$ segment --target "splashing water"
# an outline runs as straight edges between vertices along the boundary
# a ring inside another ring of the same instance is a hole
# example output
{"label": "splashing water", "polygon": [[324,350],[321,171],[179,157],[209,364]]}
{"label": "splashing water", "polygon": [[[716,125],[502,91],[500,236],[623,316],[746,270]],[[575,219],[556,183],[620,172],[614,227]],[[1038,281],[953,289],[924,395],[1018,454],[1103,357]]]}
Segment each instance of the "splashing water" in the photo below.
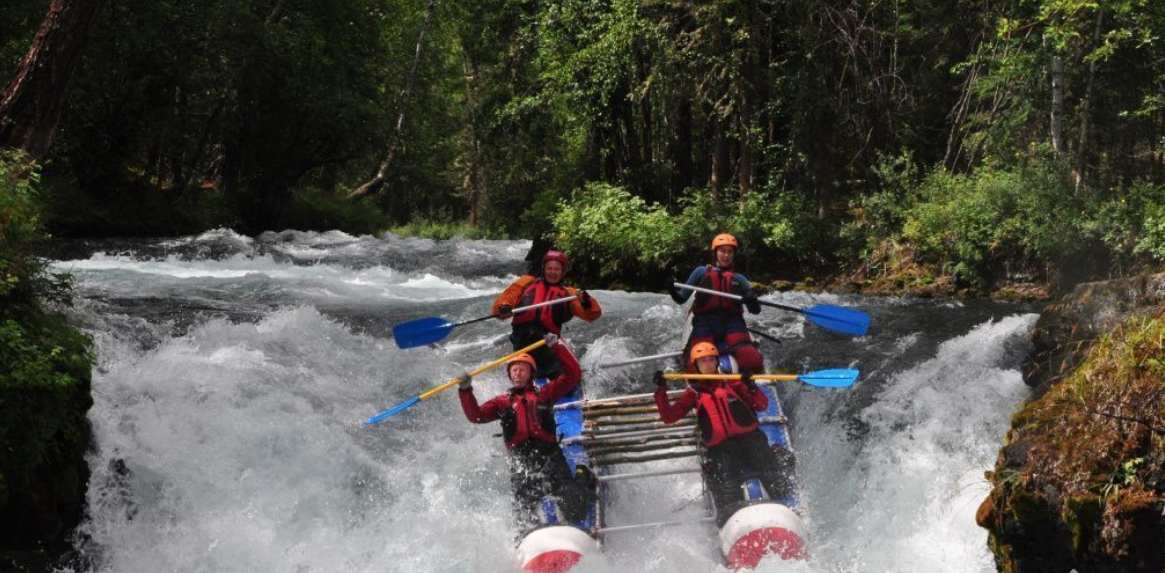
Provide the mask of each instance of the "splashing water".
{"label": "splashing water", "polygon": [[[492,321],[459,328],[440,347],[399,350],[384,335],[393,323],[430,314],[460,319],[483,316],[494,294],[523,271],[528,241],[435,241],[325,233],[268,233],[254,239],[216,230],[199,236],[156,242],[87,243],[63,246],[53,269],[75,273],[78,299],[72,318],[93,334],[99,355],[91,417],[96,437],[88,511],[78,542],[94,571],[125,573],[166,571],[419,572],[513,571],[508,475],[498,428],[465,423],[455,396],[439,396],[372,428],[362,423],[370,415],[508,351],[507,327]],[[766,297],[787,304],[849,304],[870,312],[875,322],[871,336],[848,340],[806,325],[797,315],[767,311],[749,321],[784,342],[760,344],[771,368],[858,366],[864,376],[846,392],[784,386],[809,516],[811,561],[804,563],[763,562],[759,572],[993,572],[985,534],[974,525],[974,511],[988,490],[982,474],[993,462],[1010,414],[1027,393],[1017,372],[1035,316],[1017,307],[986,303],[945,303],[790,293]],[[563,332],[587,371],[583,385],[591,397],[649,391],[650,372],[662,364],[598,371],[599,363],[678,350],[682,309],[656,294],[597,291],[605,316],[594,324],[571,323]],[[713,528],[695,525],[609,535],[603,554],[586,558],[575,572],[710,572],[721,569]],[[695,518],[703,513],[702,485],[690,474],[612,484],[608,525]],[[493,396],[507,387],[495,373],[477,378],[478,396]]]}

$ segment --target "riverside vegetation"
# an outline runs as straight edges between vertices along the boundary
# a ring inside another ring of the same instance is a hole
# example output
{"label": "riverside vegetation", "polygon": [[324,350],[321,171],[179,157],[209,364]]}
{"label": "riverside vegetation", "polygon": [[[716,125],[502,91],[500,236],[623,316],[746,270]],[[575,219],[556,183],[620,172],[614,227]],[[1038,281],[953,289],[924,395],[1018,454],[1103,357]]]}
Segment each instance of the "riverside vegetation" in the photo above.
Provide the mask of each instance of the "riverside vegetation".
{"label": "riverside vegetation", "polygon": [[67,302],[68,279],[48,274],[31,251],[41,236],[38,217],[35,166],[17,154],[0,154],[0,364],[0,451],[0,565],[12,557],[25,564],[37,561],[35,555],[48,550],[49,555],[60,553],[66,545],[66,536],[81,517],[89,471],[83,456],[91,444],[87,411],[91,405],[90,380],[93,361],[88,338],[65,322],[63,318],[45,307]]}
{"label": "riverside vegetation", "polygon": [[[883,293],[984,294],[1008,285],[1057,287],[1165,263],[1165,90],[1165,11],[1156,1],[1086,2],[1081,0],[874,2],[858,0],[748,0],[708,3],[613,0],[441,2],[437,0],[239,1],[54,0],[61,5],[100,3],[72,80],[52,147],[43,155],[44,221],[56,236],[174,235],[227,226],[248,234],[286,228],[374,233],[393,228],[434,236],[549,237],[585,259],[579,270],[586,280],[649,288],[644,277],[703,256],[703,236],[713,229],[744,237],[752,276]],[[50,0],[12,0],[0,12],[0,77],[15,71]]]}

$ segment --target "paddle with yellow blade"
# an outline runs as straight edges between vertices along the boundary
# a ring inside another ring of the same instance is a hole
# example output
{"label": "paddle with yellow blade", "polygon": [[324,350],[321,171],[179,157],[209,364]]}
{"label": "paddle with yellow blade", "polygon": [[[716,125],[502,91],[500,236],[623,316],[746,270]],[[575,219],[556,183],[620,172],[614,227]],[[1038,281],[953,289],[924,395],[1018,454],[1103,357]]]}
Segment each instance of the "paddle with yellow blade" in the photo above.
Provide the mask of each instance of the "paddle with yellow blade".
{"label": "paddle with yellow blade", "polygon": [[[458,378],[454,378],[442,385],[425,392],[368,419],[366,425],[374,425],[418,403],[450,388],[456,386],[462,381]],[[527,353],[546,344],[546,340],[540,340],[528,346],[484,365],[474,370],[469,372],[470,376],[476,376],[509,361],[520,354]]]}

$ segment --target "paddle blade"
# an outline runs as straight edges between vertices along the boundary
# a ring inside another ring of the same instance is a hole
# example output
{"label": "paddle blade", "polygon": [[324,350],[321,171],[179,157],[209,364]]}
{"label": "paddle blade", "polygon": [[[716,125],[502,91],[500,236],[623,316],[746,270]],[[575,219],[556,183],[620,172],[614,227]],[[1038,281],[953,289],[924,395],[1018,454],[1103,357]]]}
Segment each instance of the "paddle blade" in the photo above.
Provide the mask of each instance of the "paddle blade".
{"label": "paddle blade", "polygon": [[399,348],[404,349],[427,345],[443,340],[456,325],[441,317],[428,317],[398,324],[393,327],[393,337]]}
{"label": "paddle blade", "polygon": [[836,369],[830,370],[817,371],[804,374],[798,375],[798,380],[811,386],[831,388],[843,388],[852,386],[859,375],[859,371],[851,369]]}
{"label": "paddle blade", "polygon": [[857,336],[865,335],[868,331],[870,320],[869,315],[861,311],[847,308],[829,305],[817,305],[803,310],[811,322],[829,330]]}
{"label": "paddle blade", "polygon": [[369,425],[376,424],[420,402],[419,396],[411,398],[411,399],[388,410],[378,414],[368,419],[366,423]]}

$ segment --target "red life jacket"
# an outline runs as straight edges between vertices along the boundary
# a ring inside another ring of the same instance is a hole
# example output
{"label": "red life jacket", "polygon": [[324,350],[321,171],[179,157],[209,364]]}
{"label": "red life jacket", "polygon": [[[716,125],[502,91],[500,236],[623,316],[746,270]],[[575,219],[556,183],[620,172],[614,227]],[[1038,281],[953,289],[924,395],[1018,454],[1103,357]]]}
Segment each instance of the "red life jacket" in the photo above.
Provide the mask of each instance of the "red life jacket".
{"label": "red life jacket", "polygon": [[[706,269],[706,273],[697,286],[712,290],[738,295],[743,295],[744,291],[739,281],[735,279],[735,275],[732,271],[709,265]],[[739,300],[697,292],[693,303],[692,312],[698,314],[721,311],[743,315],[743,306]]]}
{"label": "red life jacket", "polygon": [[[540,308],[516,314],[512,321],[513,326],[536,322],[541,324],[549,333],[560,334],[562,325],[573,317],[569,302]],[[517,306],[522,307],[558,299],[569,296],[568,290],[561,284],[550,285],[543,278],[539,278],[528,286],[522,293]]]}
{"label": "red life jacket", "polygon": [[696,385],[697,399],[698,422],[704,442],[708,446],[716,446],[728,438],[748,433],[758,428],[758,420],[751,407],[731,388],[725,384],[720,384],[709,390]]}
{"label": "red life jacket", "polygon": [[509,403],[510,409],[499,413],[503,434],[507,448],[512,449],[532,438],[551,443],[557,443],[556,432],[557,428],[552,405],[541,403],[538,398],[538,389],[531,385],[522,389],[511,389]]}

